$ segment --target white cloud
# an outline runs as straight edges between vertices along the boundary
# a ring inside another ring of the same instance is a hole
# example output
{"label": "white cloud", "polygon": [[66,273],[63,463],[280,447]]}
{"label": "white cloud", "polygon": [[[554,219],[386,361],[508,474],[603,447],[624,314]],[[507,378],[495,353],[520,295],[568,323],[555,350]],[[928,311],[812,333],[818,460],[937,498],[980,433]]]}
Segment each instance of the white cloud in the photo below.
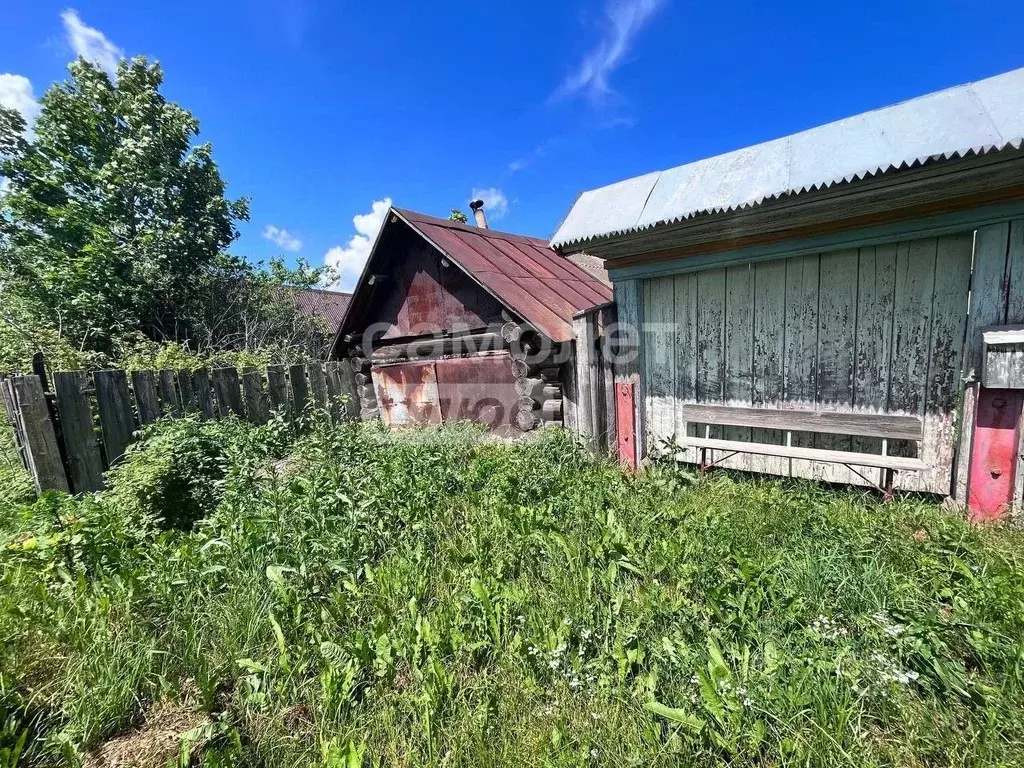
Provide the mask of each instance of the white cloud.
{"label": "white cloud", "polygon": [[377,235],[392,204],[391,198],[373,201],[370,212],[353,216],[353,224],[356,234],[351,238],[346,246],[335,246],[329,249],[325,256],[325,264],[336,276],[335,286],[343,290],[351,290],[355,287]]}
{"label": "white cloud", "polygon": [[99,30],[88,26],[83,23],[76,10],[68,9],[61,13],[68,43],[76,55],[95,64],[105,71],[112,77],[116,76],[117,64],[124,55],[122,50],[115,45]]}
{"label": "white cloud", "polygon": [[0,177],[0,199],[7,193],[9,186],[9,179],[2,177]]}
{"label": "white cloud", "polygon": [[296,252],[302,249],[302,241],[287,230],[273,225],[267,225],[264,229],[261,236],[265,239],[270,241],[286,251]]}
{"label": "white cloud", "polygon": [[31,82],[23,76],[14,74],[0,74],[0,105],[18,111],[22,116],[30,128],[40,111],[40,106],[35,99]]}
{"label": "white cloud", "polygon": [[604,10],[605,22],[601,37],[596,46],[587,53],[574,73],[565,79],[553,95],[553,99],[565,98],[581,93],[596,103],[613,93],[609,80],[610,76],[623,62],[636,36],[647,22],[663,4],[665,0],[607,0]]}
{"label": "white cloud", "polygon": [[509,202],[505,195],[501,190],[494,187],[488,188],[473,188],[471,194],[470,201],[481,199],[484,203],[484,210],[489,220],[496,220],[501,218],[508,213],[509,207]]}
{"label": "white cloud", "polygon": [[517,172],[527,167],[530,163],[530,159],[523,157],[524,158],[519,158],[509,163],[508,170],[513,173]]}

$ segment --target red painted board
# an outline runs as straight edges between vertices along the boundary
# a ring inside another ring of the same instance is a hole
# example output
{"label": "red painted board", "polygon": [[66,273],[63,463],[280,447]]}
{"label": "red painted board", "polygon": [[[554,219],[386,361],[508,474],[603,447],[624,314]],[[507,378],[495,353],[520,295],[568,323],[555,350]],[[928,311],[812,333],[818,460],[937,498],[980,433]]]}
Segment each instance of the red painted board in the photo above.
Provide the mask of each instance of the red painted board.
{"label": "red painted board", "polygon": [[632,383],[615,383],[615,405],[617,432],[618,460],[624,467],[636,468],[634,396],[634,387]]}
{"label": "red painted board", "polygon": [[968,503],[973,521],[981,521],[1001,517],[1012,499],[1019,441],[1019,428],[1024,394],[1023,390],[991,389],[981,387],[978,398],[970,464]]}

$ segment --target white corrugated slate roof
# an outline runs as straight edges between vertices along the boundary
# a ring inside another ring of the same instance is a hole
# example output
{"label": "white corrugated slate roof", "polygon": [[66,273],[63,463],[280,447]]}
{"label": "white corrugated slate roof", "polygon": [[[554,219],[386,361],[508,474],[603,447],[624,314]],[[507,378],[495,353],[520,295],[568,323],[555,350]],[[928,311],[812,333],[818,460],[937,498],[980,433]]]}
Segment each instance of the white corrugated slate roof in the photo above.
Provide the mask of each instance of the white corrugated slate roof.
{"label": "white corrugated slate roof", "polygon": [[1012,147],[1020,149],[1024,140],[1024,67],[992,78],[944,90],[770,141],[663,171],[650,173],[581,194],[552,239],[552,247],[570,246],[597,237],[621,234],[709,213],[724,212],[755,205],[767,199],[823,188],[934,160],[954,158]]}

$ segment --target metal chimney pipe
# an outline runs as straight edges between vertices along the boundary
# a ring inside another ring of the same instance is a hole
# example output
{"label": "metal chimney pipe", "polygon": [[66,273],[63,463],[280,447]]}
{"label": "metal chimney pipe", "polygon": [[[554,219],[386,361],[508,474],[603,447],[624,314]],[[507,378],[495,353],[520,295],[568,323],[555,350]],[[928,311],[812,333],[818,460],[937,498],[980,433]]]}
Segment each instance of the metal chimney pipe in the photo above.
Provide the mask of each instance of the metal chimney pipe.
{"label": "metal chimney pipe", "polygon": [[483,209],[484,203],[482,200],[474,200],[469,204],[474,216],[476,224],[478,228],[487,229],[488,227],[486,216]]}

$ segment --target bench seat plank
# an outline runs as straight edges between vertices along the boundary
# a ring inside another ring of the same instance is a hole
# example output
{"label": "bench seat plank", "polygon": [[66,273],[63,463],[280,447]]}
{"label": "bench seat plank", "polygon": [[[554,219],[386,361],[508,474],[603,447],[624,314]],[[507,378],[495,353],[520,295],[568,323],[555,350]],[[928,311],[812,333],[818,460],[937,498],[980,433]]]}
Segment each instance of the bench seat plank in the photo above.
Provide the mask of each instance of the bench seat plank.
{"label": "bench seat plank", "polygon": [[678,441],[681,447],[704,448],[729,452],[737,452],[849,465],[909,471],[924,470],[928,466],[918,458],[881,455],[793,446],[691,437],[685,437]]}
{"label": "bench seat plank", "polygon": [[788,431],[829,433],[857,436],[919,441],[923,439],[923,421],[918,417],[901,415],[736,407],[698,404],[683,404],[682,409],[682,419],[690,423],[737,426]]}

